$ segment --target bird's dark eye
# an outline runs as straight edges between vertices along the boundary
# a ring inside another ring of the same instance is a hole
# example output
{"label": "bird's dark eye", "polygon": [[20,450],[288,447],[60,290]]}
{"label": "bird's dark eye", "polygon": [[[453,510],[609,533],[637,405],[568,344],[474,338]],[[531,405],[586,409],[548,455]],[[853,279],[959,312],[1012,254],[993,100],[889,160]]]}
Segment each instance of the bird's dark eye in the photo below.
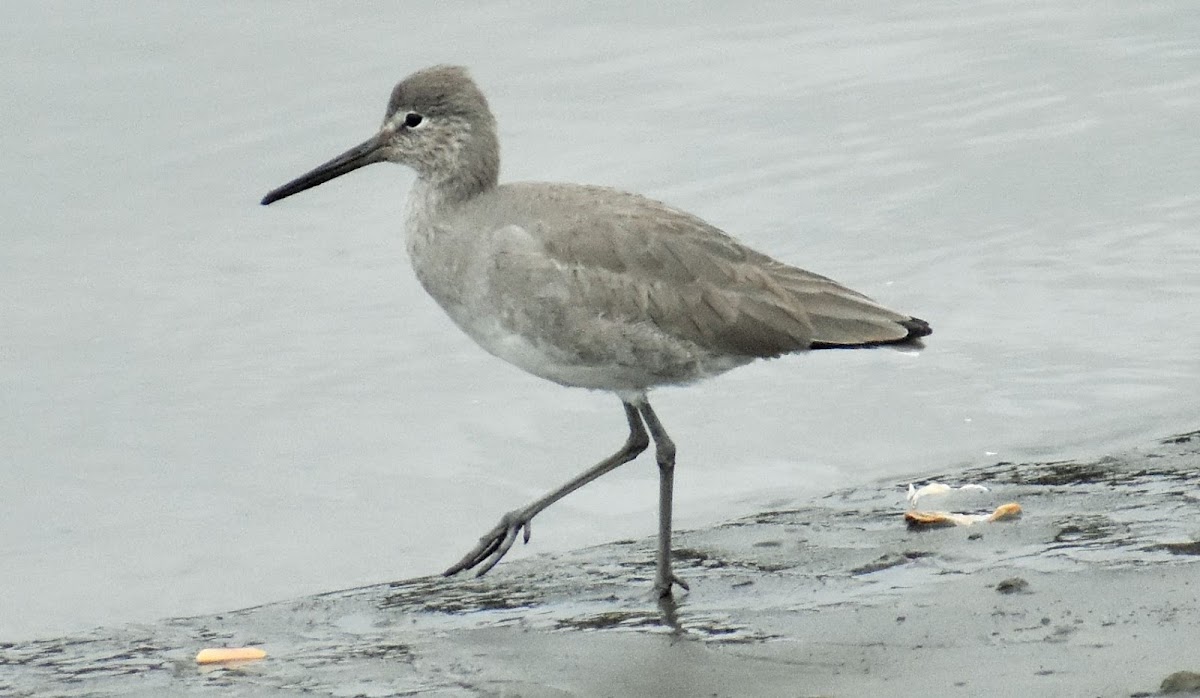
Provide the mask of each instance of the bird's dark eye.
{"label": "bird's dark eye", "polygon": [[416,127],[422,123],[423,117],[420,113],[410,112],[406,114],[404,122],[406,127],[411,128]]}

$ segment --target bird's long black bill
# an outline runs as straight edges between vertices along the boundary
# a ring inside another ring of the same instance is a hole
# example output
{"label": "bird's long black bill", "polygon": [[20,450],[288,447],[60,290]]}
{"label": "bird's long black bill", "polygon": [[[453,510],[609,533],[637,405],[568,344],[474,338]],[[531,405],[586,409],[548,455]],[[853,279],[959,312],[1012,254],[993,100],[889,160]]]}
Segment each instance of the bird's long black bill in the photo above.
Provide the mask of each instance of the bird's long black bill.
{"label": "bird's long black bill", "polygon": [[384,134],[381,133],[299,177],[269,192],[261,201],[261,205],[267,205],[324,183],[335,178],[367,165],[383,161]]}

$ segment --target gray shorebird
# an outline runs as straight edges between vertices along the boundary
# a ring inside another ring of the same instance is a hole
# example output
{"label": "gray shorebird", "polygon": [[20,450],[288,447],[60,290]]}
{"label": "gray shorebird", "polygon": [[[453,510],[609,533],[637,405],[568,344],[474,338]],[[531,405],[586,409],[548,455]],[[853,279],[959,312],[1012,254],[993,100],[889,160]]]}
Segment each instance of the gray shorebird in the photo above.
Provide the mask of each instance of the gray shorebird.
{"label": "gray shorebird", "polygon": [[828,278],[783,263],[747,247],[697,217],[639,195],[596,186],[534,182],[499,184],[499,147],[494,117],[482,92],[462,67],[436,66],[410,75],[393,88],[381,129],[365,142],[267,194],[260,203],[267,205],[370,164],[387,161],[409,166],[418,174],[407,203],[406,247],[419,282],[462,330],[487,351],[532,374],[568,386],[610,391],[621,400],[630,433],[616,453],[531,504],[508,513],[446,575],[472,569],[484,575],[508,552],[519,535],[528,542],[532,518],[562,497],[638,456],[654,441],[660,480],[655,589],[660,598],[669,598],[674,585],[686,586],[672,571],[671,552],[673,476],[676,448],[648,401],[648,392],[657,386],[689,384],[759,359],[815,349],[855,348],[915,342],[932,331],[926,321],[891,310]]}

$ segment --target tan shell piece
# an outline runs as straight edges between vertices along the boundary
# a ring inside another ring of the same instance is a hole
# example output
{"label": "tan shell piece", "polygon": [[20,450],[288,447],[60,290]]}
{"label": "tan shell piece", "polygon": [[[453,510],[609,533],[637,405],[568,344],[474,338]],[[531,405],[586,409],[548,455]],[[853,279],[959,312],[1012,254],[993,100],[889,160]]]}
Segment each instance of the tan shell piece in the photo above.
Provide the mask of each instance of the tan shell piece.
{"label": "tan shell piece", "polygon": [[259,660],[266,657],[266,651],[256,647],[242,647],[240,648],[207,648],[199,652],[196,657],[196,662],[200,664],[208,664],[234,662],[241,662]]}
{"label": "tan shell piece", "polygon": [[1014,502],[1010,502],[997,507],[993,513],[985,516],[958,514],[936,511],[922,511],[910,510],[905,513],[905,519],[909,526],[918,527],[966,526],[981,522],[994,522],[1014,519],[1020,516],[1022,511],[1020,505]]}

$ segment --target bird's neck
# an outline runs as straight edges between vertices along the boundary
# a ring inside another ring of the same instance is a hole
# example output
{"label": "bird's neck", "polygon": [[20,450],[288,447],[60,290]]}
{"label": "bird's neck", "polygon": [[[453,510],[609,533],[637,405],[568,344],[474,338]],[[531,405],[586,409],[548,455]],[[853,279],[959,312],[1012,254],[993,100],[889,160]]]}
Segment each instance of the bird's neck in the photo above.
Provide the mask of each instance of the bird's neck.
{"label": "bird's neck", "polygon": [[464,128],[470,136],[450,145],[454,155],[448,160],[454,164],[449,167],[440,166],[418,174],[421,184],[425,189],[424,195],[429,203],[435,203],[439,206],[454,206],[497,187],[500,161],[498,140],[493,123],[486,123]]}
{"label": "bird's neck", "polygon": [[409,223],[429,223],[470,200],[496,187],[496,181],[494,177],[490,180],[481,180],[476,177],[456,177],[450,176],[434,177],[419,175],[410,192],[407,204]]}
{"label": "bird's neck", "polygon": [[466,204],[476,197],[496,187],[495,180],[484,182],[473,179],[434,178],[422,174],[418,176],[409,193],[406,209],[406,231],[410,246],[414,244],[420,245],[430,243],[437,235],[438,221],[452,217],[456,209]]}
{"label": "bird's neck", "polygon": [[429,294],[453,316],[460,302],[463,257],[473,248],[465,236],[472,231],[453,224],[457,208],[471,201],[470,197],[456,201],[452,198],[461,191],[425,177],[419,177],[413,186],[408,197],[405,228],[405,247],[417,278]]}
{"label": "bird's neck", "polygon": [[446,176],[436,177],[419,177],[416,186],[423,190],[422,194],[428,202],[438,207],[459,205],[496,187],[498,179],[495,170],[488,174],[482,173],[475,168]]}
{"label": "bird's neck", "polygon": [[439,211],[443,206],[443,188],[439,186],[433,181],[423,176],[419,176],[409,193],[406,209],[406,228],[410,236],[416,231],[430,228]]}

